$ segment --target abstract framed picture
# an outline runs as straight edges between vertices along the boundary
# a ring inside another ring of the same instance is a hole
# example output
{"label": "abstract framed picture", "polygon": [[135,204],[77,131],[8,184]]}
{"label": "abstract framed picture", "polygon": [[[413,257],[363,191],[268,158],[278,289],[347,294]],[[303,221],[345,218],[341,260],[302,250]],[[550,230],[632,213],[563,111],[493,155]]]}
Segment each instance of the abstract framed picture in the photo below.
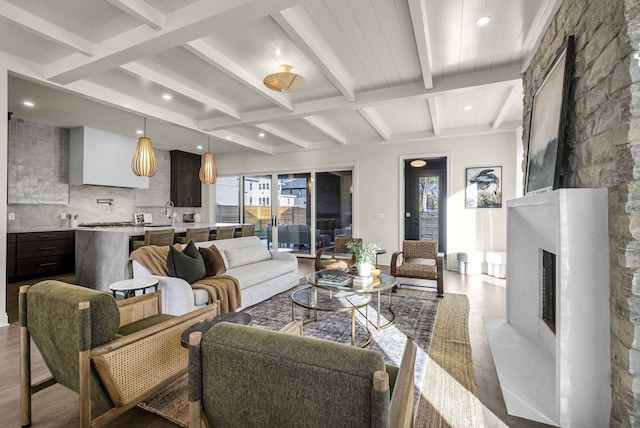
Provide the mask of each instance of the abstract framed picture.
{"label": "abstract framed picture", "polygon": [[502,208],[502,169],[499,165],[494,167],[480,167],[466,168],[465,208]]}
{"label": "abstract framed picture", "polygon": [[573,36],[569,36],[565,41],[549,69],[538,87],[534,92],[529,131],[529,146],[527,156],[527,168],[525,178],[525,195],[553,190],[559,187],[564,165],[564,140],[573,62]]}

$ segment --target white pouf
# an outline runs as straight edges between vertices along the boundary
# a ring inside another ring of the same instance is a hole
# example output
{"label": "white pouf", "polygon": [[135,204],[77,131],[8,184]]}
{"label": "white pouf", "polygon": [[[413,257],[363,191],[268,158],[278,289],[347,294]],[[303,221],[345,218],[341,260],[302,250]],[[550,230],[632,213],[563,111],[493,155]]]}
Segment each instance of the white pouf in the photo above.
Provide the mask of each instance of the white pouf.
{"label": "white pouf", "polygon": [[484,256],[482,252],[477,250],[468,250],[466,251],[461,251],[457,253],[457,257],[459,270],[459,274],[464,275],[481,275],[481,269]]}
{"label": "white pouf", "polygon": [[506,252],[487,252],[486,256],[486,260],[488,265],[488,275],[493,276],[499,278],[506,278]]}

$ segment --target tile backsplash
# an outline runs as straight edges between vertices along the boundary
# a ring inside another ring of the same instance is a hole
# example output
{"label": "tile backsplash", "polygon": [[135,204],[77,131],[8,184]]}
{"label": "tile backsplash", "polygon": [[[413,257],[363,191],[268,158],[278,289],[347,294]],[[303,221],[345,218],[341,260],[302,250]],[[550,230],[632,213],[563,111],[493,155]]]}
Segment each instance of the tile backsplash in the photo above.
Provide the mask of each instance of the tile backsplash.
{"label": "tile backsplash", "polygon": [[[8,220],[9,230],[37,227],[67,227],[68,219],[62,219],[61,215],[69,214],[78,216],[79,223],[114,221],[133,221],[133,214],[143,212],[152,214],[155,223],[170,223],[169,219],[164,216],[164,207],[170,196],[170,155],[168,151],[155,149],[158,165],[158,172],[149,181],[149,189],[133,189],[101,186],[79,185],[69,185],[69,130],[19,119],[9,121],[8,212],[15,214],[15,220]],[[177,218],[180,222],[183,213],[194,212],[194,208],[176,208]],[[113,199],[113,204],[98,204],[96,199]],[[42,165],[36,160],[43,159]]]}

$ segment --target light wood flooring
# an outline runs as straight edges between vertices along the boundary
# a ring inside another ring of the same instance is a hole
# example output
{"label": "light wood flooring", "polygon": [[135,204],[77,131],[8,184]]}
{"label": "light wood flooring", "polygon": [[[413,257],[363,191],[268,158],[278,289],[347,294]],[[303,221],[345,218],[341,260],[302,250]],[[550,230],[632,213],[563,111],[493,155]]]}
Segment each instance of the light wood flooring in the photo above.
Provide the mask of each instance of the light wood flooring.
{"label": "light wood flooring", "polygon": [[[505,315],[505,280],[496,279],[485,275],[469,277],[459,275],[455,272],[446,271],[444,281],[446,293],[467,294],[471,307],[469,323],[475,373],[479,391],[480,400],[484,406],[485,427],[545,427],[545,425],[507,415],[505,407],[482,321],[483,317],[504,319]],[[8,328],[0,328],[0,427],[16,427],[20,425],[19,382],[19,340],[17,323],[12,323]],[[78,425],[78,406],[76,394],[59,385],[55,385],[33,396],[33,427],[70,427]],[[135,408],[106,426],[111,427],[177,427],[171,422],[137,408]],[[37,380],[49,374],[34,346],[33,380]],[[313,259],[299,259],[300,277],[305,276],[313,270]],[[93,411],[96,416],[101,410],[96,407]],[[456,428],[473,428],[471,427],[452,427]]]}

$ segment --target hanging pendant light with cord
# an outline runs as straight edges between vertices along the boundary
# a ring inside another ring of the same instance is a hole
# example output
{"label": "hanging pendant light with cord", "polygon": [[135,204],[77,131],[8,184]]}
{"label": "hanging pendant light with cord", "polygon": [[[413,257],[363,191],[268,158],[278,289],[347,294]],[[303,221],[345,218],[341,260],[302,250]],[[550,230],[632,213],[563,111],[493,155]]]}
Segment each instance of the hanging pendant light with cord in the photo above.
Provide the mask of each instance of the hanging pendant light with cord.
{"label": "hanging pendant light with cord", "polygon": [[205,184],[215,184],[217,180],[217,170],[215,162],[215,158],[213,154],[210,150],[210,137],[208,137],[208,151],[204,155],[202,159],[201,166],[199,173],[199,177],[201,182]]}
{"label": "hanging pendant light with cord", "polygon": [[157,163],[151,140],[146,137],[146,116],[144,119],[144,132],[143,136],[139,138],[138,144],[131,163],[132,170],[136,176],[144,176],[151,177],[155,175],[157,168]]}

